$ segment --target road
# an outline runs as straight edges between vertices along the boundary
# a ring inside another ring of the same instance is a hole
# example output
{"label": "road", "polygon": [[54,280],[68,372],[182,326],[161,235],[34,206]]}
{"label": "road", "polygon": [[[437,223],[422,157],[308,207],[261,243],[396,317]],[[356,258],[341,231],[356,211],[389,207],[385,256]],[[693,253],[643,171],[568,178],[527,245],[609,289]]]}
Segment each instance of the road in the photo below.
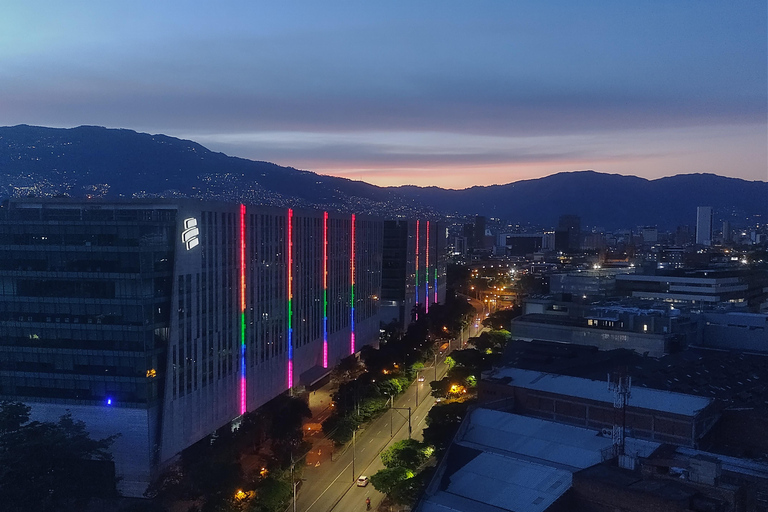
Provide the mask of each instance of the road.
{"label": "road", "polygon": [[[430,394],[429,382],[434,378],[435,368],[431,366],[423,370],[425,381],[412,383],[408,390],[395,400],[394,408],[357,431],[355,442],[342,449],[334,451],[330,440],[320,439],[321,433],[317,433],[318,438],[307,458],[307,465],[304,472],[304,481],[297,498],[296,510],[302,512],[365,511],[365,497],[370,497],[373,511],[383,499],[384,495],[376,491],[371,484],[365,487],[356,487],[355,482],[359,475],[369,476],[383,468],[379,454],[394,442],[408,438],[408,410],[403,410],[411,407],[411,418],[412,438],[421,440],[426,417],[435,400]],[[443,357],[437,364],[437,377],[442,378],[447,370]],[[354,472],[353,467],[353,451],[354,455]]]}

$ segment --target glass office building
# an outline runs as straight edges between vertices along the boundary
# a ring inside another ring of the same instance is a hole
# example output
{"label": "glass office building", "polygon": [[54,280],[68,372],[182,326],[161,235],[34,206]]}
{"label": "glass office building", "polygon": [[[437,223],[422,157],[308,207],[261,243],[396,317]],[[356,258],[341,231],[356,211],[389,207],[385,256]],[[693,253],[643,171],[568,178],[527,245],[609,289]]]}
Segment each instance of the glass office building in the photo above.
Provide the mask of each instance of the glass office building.
{"label": "glass office building", "polygon": [[378,219],[332,213],[182,200],[136,200],[117,202],[21,199],[3,203],[0,212],[0,399],[22,401],[31,406],[34,420],[55,420],[68,411],[87,425],[94,438],[121,433],[112,448],[123,494],[140,497],[156,471],[183,449],[290,388],[307,384],[328,372],[341,359],[378,340],[381,284],[383,223]]}
{"label": "glass office building", "polygon": [[444,302],[446,289],[446,251],[447,233],[443,224],[434,221],[419,219],[385,220],[383,230],[383,257],[381,319],[384,323],[396,322],[404,330],[414,318],[417,306],[428,312],[430,304]]}

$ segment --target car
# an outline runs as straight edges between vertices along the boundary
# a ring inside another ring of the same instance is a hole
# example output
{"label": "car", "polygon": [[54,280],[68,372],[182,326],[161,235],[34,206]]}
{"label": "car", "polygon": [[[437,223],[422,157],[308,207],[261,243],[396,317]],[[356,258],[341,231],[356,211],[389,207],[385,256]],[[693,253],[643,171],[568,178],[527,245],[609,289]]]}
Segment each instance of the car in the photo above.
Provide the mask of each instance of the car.
{"label": "car", "polygon": [[423,382],[425,381],[425,377],[423,375],[419,375],[418,378],[418,382]]}
{"label": "car", "polygon": [[356,485],[359,487],[363,487],[367,486],[369,482],[369,478],[365,475],[361,475],[357,480]]}

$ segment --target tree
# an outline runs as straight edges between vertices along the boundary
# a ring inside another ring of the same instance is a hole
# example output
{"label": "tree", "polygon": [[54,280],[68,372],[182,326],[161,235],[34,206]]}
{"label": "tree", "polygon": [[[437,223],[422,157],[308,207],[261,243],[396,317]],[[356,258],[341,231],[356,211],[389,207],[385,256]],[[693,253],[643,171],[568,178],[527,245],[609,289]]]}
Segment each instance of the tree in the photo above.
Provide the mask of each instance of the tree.
{"label": "tree", "polygon": [[447,395],[451,386],[450,378],[447,376],[438,381],[433,381],[429,383],[431,390],[431,395],[437,398],[445,398]]}
{"label": "tree", "polygon": [[431,479],[434,472],[435,467],[426,467],[412,478],[405,479],[395,484],[388,495],[394,503],[402,505],[413,505],[417,499],[422,490]]}
{"label": "tree", "polygon": [[378,471],[370,477],[370,481],[376,490],[385,494],[390,494],[394,488],[398,483],[406,480],[414,476],[411,470],[401,467],[397,467],[393,468],[386,468]]}
{"label": "tree", "polygon": [[401,467],[415,471],[424,463],[433,451],[425,444],[412,439],[406,439],[395,443],[388,449],[381,453],[381,459],[383,464],[388,468]]}
{"label": "tree", "polygon": [[293,495],[292,485],[290,479],[280,478],[269,476],[261,482],[256,492],[256,497],[250,504],[249,511],[256,512],[281,512],[285,510]]}
{"label": "tree", "polygon": [[495,328],[508,329],[513,319],[521,315],[522,313],[522,308],[518,306],[500,310],[490,314],[487,318],[483,319],[482,324],[484,327]]}
{"label": "tree", "polygon": [[426,419],[427,427],[423,433],[424,442],[438,449],[446,448],[450,443],[466,413],[471,401],[454,402],[436,405],[430,410]]}
{"label": "tree", "polygon": [[9,512],[34,510],[45,511],[83,510],[92,498],[110,499],[117,496],[115,474],[109,449],[117,435],[98,440],[91,439],[83,422],[74,420],[69,414],[62,416],[57,423],[29,421],[30,407],[20,403],[0,402],[0,501],[4,510]]}

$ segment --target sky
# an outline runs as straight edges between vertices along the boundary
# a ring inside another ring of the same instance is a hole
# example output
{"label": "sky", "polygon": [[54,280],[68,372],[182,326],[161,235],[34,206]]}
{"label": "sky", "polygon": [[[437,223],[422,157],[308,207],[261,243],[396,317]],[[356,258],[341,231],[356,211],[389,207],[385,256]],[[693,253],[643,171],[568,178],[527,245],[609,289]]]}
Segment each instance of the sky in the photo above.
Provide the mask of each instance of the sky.
{"label": "sky", "polygon": [[5,0],[0,18],[0,125],[26,124],[59,127],[95,125],[164,134],[194,140],[214,151],[387,186],[408,184],[454,188],[505,183],[583,169],[655,178],[684,173],[704,172],[768,182],[768,15],[765,1],[647,0],[642,2],[592,1],[286,1],[70,1]]}

